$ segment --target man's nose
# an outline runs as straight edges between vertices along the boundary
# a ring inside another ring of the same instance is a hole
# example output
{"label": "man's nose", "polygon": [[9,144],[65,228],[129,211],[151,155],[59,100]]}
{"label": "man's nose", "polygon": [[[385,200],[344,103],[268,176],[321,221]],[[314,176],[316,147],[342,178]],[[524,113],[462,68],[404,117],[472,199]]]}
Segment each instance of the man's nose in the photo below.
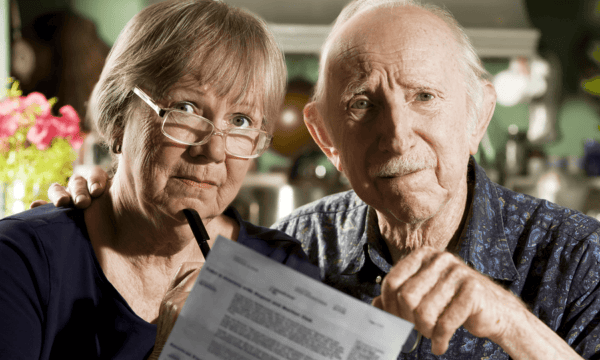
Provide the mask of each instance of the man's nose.
{"label": "man's nose", "polygon": [[224,134],[215,129],[213,133],[206,143],[201,145],[193,145],[189,147],[189,152],[191,156],[195,157],[199,156],[203,156],[212,161],[217,163],[225,160],[226,155],[225,146],[225,139]]}
{"label": "man's nose", "polygon": [[380,114],[380,119],[378,119],[377,124],[380,136],[379,139],[379,150],[386,152],[392,152],[398,154],[403,154],[409,151],[415,143],[416,136],[414,132],[414,126],[415,114],[412,115],[406,104],[393,104],[385,108],[387,109]]}

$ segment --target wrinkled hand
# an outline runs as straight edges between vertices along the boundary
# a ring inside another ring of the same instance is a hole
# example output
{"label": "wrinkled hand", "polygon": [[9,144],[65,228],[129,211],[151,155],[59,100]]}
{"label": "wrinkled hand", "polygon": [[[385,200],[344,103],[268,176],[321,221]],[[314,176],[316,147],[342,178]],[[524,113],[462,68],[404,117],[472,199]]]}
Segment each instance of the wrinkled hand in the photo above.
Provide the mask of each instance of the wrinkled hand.
{"label": "wrinkled hand", "polygon": [[445,353],[448,347],[450,339],[454,333],[461,325],[475,336],[486,337],[499,344],[505,333],[511,329],[511,321],[528,311],[518,298],[475,270],[469,267],[460,259],[449,253],[430,248],[422,248],[415,251],[397,263],[383,281],[381,295],[372,300],[374,306],[412,322],[420,333],[432,341],[432,352],[437,355]]}
{"label": "wrinkled hand", "polygon": [[[90,206],[92,197],[97,197],[103,194],[109,181],[108,175],[101,167],[97,166],[88,167],[86,166],[79,166],[75,174],[70,177],[67,188],[55,183],[50,186],[48,190],[48,197],[56,207],[67,207],[75,205],[76,208],[84,209]],[[32,208],[48,203],[42,200],[36,200],[29,206]]]}
{"label": "wrinkled hand", "polygon": [[172,281],[161,303],[159,314],[157,321],[157,334],[154,349],[148,360],[158,359],[163,348],[185,302],[197,278],[204,263],[202,262],[187,262],[182,265]]}

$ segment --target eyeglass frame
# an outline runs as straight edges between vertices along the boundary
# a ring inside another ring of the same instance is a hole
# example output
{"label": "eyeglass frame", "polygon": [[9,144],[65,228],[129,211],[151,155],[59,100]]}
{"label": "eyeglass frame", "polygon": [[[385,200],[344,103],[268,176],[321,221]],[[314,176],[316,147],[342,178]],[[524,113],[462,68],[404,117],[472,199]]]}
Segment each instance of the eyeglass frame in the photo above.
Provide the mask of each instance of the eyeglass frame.
{"label": "eyeglass frame", "polygon": [[[220,130],[216,126],[211,120],[197,114],[186,113],[187,115],[191,115],[197,117],[201,120],[209,123],[212,127],[212,131],[203,141],[196,143],[190,143],[175,138],[167,133],[164,129],[168,113],[174,111],[179,111],[175,109],[162,108],[153,101],[151,97],[138,87],[136,86],[131,90],[156,112],[159,117],[163,119],[161,127],[161,132],[168,138],[178,143],[190,146],[202,145],[208,143],[213,136],[221,136],[225,142],[225,138],[229,135],[230,129]],[[224,143],[225,152],[229,155],[239,158],[249,159],[261,156],[269,147],[274,137],[267,132],[259,129],[252,129],[264,134],[265,134],[267,144],[260,153],[252,155],[238,155],[229,153]]]}

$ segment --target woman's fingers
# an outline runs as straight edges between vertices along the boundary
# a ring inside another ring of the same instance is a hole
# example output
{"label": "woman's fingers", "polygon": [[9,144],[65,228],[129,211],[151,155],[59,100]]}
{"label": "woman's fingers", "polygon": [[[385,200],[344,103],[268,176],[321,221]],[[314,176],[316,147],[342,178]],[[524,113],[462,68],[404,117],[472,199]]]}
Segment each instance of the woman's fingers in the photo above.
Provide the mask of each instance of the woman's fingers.
{"label": "woman's fingers", "polygon": [[181,266],[172,280],[166,293],[160,305],[159,314],[157,321],[157,335],[155,343],[155,350],[153,353],[160,353],[167,339],[194,284],[204,263],[200,262],[186,262]]}
{"label": "woman's fingers", "polygon": [[184,262],[181,266],[172,280],[167,293],[173,289],[178,288],[184,291],[190,291],[204,263],[205,262]]}

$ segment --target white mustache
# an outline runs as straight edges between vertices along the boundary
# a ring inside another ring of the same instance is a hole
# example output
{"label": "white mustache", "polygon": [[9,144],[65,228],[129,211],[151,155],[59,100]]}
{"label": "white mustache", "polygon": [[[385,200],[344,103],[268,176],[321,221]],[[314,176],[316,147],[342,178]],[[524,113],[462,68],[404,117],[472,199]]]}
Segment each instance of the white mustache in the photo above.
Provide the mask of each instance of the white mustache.
{"label": "white mustache", "polygon": [[371,178],[378,177],[403,176],[414,172],[428,168],[433,168],[437,165],[435,160],[430,158],[418,158],[414,157],[410,158],[403,158],[399,157],[397,158],[393,158],[382,164],[369,166],[368,173]]}

